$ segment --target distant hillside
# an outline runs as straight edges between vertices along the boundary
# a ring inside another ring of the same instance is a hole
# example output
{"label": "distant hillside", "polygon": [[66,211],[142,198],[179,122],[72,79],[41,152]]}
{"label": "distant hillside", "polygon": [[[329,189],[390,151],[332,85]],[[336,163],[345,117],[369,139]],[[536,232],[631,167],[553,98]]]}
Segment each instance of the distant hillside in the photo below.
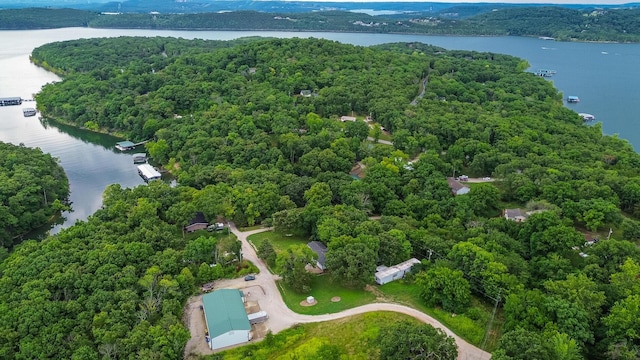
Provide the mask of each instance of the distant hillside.
{"label": "distant hillside", "polygon": [[597,8],[576,10],[557,7],[541,7],[539,8],[506,8],[479,15],[468,19],[469,27],[484,31],[519,36],[547,36],[562,40],[610,41],[629,42],[636,42],[640,40],[640,8],[603,9]]}
{"label": "distant hillside", "polygon": [[[385,15],[374,16],[361,12],[339,10],[327,11],[287,12],[276,13],[261,11],[239,11],[168,14],[157,12],[131,13],[86,11],[69,9],[14,9],[0,10],[0,29],[34,29],[83,26],[101,28],[186,29],[201,30],[270,30],[293,31],[330,31],[384,33],[404,33],[446,35],[538,36],[552,37],[559,40],[582,41],[640,42],[640,8],[618,8],[614,9],[590,8],[575,9],[555,6],[541,6],[533,7],[515,6],[503,7],[493,4],[489,11],[483,12],[488,3],[477,7],[460,5],[432,13],[395,12]],[[372,13],[378,10],[367,9]]]}
{"label": "distant hillside", "polygon": [[[379,15],[395,13],[456,14],[461,18],[488,12],[496,8],[545,6],[538,4],[493,3],[461,3],[439,2],[367,2],[303,1],[285,1],[279,0],[258,1],[236,0],[192,0],[186,1],[164,0],[129,0],[121,1],[99,0],[0,0],[0,9],[7,8],[28,8],[32,7],[53,8],[70,8],[103,12],[147,13],[153,11],[165,14],[174,13],[187,13],[233,11],[254,11],[276,13],[292,13],[335,10],[340,11],[349,11],[367,9],[375,12]],[[592,5],[554,5],[569,8],[580,9]],[[599,9],[617,7],[621,5],[598,5]],[[631,3],[623,7],[631,7]]]}
{"label": "distant hillside", "polygon": [[98,16],[98,13],[72,9],[55,9],[33,8],[27,9],[12,9],[0,10],[0,30],[40,29],[70,27],[85,27],[89,26],[89,21]]}

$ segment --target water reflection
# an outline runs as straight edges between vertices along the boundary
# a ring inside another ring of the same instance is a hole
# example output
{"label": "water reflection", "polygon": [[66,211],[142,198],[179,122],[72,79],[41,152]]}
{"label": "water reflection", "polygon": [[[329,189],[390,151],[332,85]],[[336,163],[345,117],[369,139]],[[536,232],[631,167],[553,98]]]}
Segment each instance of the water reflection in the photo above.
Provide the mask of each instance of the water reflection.
{"label": "water reflection", "polygon": [[[43,127],[45,129],[53,128],[74,138],[88,144],[92,144],[101,146],[105,149],[118,154],[123,153],[122,151],[116,149],[114,145],[118,142],[124,140],[121,138],[88,130],[75,127],[52,119],[40,117],[40,123]],[[141,151],[139,148],[137,151],[125,151],[125,153],[143,152],[143,146]]]}

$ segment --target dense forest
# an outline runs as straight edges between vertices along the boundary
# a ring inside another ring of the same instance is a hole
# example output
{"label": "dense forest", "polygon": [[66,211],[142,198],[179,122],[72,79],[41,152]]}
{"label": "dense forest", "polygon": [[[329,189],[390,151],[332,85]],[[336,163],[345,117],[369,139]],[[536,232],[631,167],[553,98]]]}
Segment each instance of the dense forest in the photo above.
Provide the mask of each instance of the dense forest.
{"label": "dense forest", "polygon": [[[221,270],[208,264],[234,259],[212,259],[212,250],[222,245],[230,255],[237,243],[222,236],[184,237],[181,229],[197,210],[210,219],[222,216],[240,225],[269,224],[286,233],[296,233],[328,244],[327,263],[336,282],[358,288],[371,282],[377,264],[393,264],[413,256],[423,260],[424,269],[414,277],[425,303],[473,319],[479,312],[471,300],[498,305],[506,322],[494,359],[631,359],[640,354],[638,315],[640,296],[640,222],[640,157],[625,140],[603,135],[600,126],[585,126],[577,114],[563,106],[561,95],[546,80],[525,72],[527,62],[500,54],[445,50],[414,42],[361,47],[314,39],[251,39],[226,46],[222,43],[168,39],[119,38],[70,41],[45,45],[33,51],[32,60],[64,75],[63,81],[45,86],[36,101],[43,115],[96,130],[126,133],[130,139],[152,139],[145,145],[152,158],[175,174],[180,185],[174,189],[159,182],[129,190],[113,186],[105,191],[103,208],[87,220],[39,243],[30,241],[19,246],[0,266],[0,358],[179,358],[188,334],[179,320],[185,299],[199,283],[249,270],[241,266]],[[496,181],[471,184],[468,195],[454,196],[446,180],[452,173],[491,178]],[[505,208],[525,208],[531,215],[523,222],[507,221],[500,213]],[[379,143],[382,125],[391,133],[393,146]],[[363,169],[361,181],[348,174],[356,163]],[[342,115],[357,115],[358,121],[339,121]]]}
{"label": "dense forest", "polygon": [[176,225],[193,216],[193,212],[180,201],[191,197],[188,188],[174,189],[160,182],[124,190],[115,184],[105,190],[103,207],[85,222],[80,222],[56,235],[39,242],[29,240],[19,245],[0,266],[0,358],[7,359],[47,358],[52,359],[181,359],[184,345],[190,336],[180,320],[184,303],[197,284],[201,284],[220,277],[238,276],[255,271],[249,264],[236,262],[235,255],[203,260],[203,256],[217,250],[221,253],[238,254],[239,241],[219,234],[186,238]]}
{"label": "dense forest", "polygon": [[69,184],[63,169],[56,158],[44,153],[39,149],[28,148],[23,145],[17,146],[0,142],[0,259],[2,258],[3,248],[10,248],[21,240],[21,236],[38,227],[51,222],[53,217],[68,208]]}
{"label": "dense forest", "polygon": [[411,12],[393,15],[373,16],[357,12],[331,11],[285,12],[279,13],[242,10],[227,12],[175,13],[128,13],[106,14],[95,12],[67,9],[9,9],[0,11],[0,29],[31,29],[69,27],[122,28],[214,30],[273,30],[296,31],[334,31],[380,33],[404,33],[446,35],[543,36],[566,41],[595,41],[640,42],[640,9],[635,7],[625,8],[572,8],[557,6],[497,6],[493,11],[480,11],[475,7],[454,7],[448,12],[435,13],[429,12]]}

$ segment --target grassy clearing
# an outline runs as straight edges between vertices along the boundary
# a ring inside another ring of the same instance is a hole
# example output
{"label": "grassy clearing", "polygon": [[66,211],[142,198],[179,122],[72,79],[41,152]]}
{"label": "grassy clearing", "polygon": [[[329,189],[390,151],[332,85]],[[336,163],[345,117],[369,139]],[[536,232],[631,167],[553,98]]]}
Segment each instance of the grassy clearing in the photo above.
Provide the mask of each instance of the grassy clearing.
{"label": "grassy clearing", "polygon": [[[312,291],[307,294],[300,294],[294,291],[281,282],[277,284],[287,306],[293,311],[301,314],[314,315],[339,312],[351,308],[370,303],[375,302],[377,296],[364,290],[349,289],[345,288],[338,284],[331,282],[328,275],[318,275],[313,281],[311,285]],[[315,306],[303,306],[299,304],[308,296],[313,296],[317,302]],[[340,302],[334,302],[330,300],[334,297],[340,297]]]}
{"label": "grassy clearing", "polygon": [[269,240],[273,246],[276,253],[284,252],[288,248],[295,245],[306,245],[308,241],[307,238],[299,236],[294,235],[288,236],[272,231],[267,231],[249,236],[247,240],[254,244],[257,249],[264,240]]}
{"label": "grassy clearing", "polygon": [[393,140],[393,137],[389,134],[381,133],[383,134],[380,134],[379,138],[380,140],[391,141]]}
{"label": "grassy clearing", "polygon": [[300,325],[283,331],[269,339],[250,345],[225,351],[205,358],[210,359],[221,359],[228,360],[253,359],[257,360],[268,359],[321,359],[321,353],[322,347],[330,346],[338,350],[343,359],[377,359],[379,355],[379,348],[377,342],[377,338],[381,328],[402,320],[416,321],[406,315],[388,312],[374,312],[354,316],[343,319],[325,322]]}
{"label": "grassy clearing", "polygon": [[[431,308],[426,306],[420,299],[420,291],[417,285],[413,284],[407,284],[400,281],[396,281],[383,285],[378,288],[388,300],[406,305],[419,310],[435,318],[459,336],[477,346],[482,347],[484,340],[486,330],[493,308],[474,298],[471,305],[466,314],[457,314],[454,316],[450,313],[438,308]],[[486,351],[492,351],[497,345],[497,341],[501,334],[501,329],[504,321],[499,313],[495,318],[486,343]]]}

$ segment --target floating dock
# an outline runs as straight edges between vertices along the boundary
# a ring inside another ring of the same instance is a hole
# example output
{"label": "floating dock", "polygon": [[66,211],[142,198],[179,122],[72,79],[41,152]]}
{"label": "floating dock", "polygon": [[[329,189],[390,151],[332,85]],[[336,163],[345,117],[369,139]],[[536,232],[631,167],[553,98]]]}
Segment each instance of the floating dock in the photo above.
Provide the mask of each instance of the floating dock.
{"label": "floating dock", "polygon": [[133,154],[133,162],[136,163],[146,163],[147,159],[146,153],[135,153],[137,154]]}
{"label": "floating dock", "polygon": [[0,106],[6,106],[17,105],[21,105],[23,101],[24,100],[20,97],[9,97],[7,98],[0,98]]}
{"label": "floating dock", "polygon": [[591,114],[585,113],[580,113],[577,115],[581,116],[584,122],[593,121],[595,120],[595,116]]}
{"label": "floating dock", "polygon": [[129,141],[124,141],[116,143],[115,147],[119,150],[122,151],[130,150],[135,148],[135,144],[133,142]]}
{"label": "floating dock", "polygon": [[534,72],[534,74],[538,76],[545,77],[550,77],[557,73],[556,72],[555,70],[544,69],[540,69]]}
{"label": "floating dock", "polygon": [[147,164],[143,164],[137,166],[139,175],[147,182],[153,180],[157,180],[161,179],[161,174],[154,168],[151,165]]}
{"label": "floating dock", "polygon": [[38,113],[37,112],[35,108],[23,108],[23,113],[24,117],[29,117],[34,116]]}
{"label": "floating dock", "polygon": [[130,141],[123,141],[116,143],[115,148],[121,151],[131,150],[138,146],[146,143],[150,141],[151,140],[146,140],[138,143],[134,143]]}

